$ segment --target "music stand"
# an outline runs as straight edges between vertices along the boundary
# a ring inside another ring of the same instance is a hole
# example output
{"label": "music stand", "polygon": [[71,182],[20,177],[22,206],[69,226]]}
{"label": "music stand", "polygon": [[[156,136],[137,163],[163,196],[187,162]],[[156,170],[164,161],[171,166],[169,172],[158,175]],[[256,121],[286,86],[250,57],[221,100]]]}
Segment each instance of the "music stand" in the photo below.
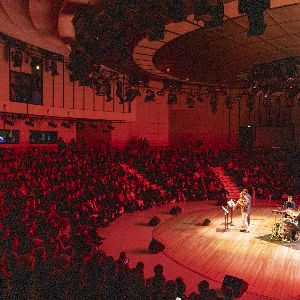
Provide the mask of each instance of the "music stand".
{"label": "music stand", "polygon": [[229,212],[223,205],[222,208],[224,210],[225,220],[225,226],[224,231],[229,231],[228,224],[228,216]]}
{"label": "music stand", "polygon": [[233,223],[232,219],[233,215],[233,209],[235,206],[235,201],[234,203],[233,199],[229,199],[231,200],[227,202],[227,203],[230,208],[230,214],[231,220],[229,224],[231,225],[229,226],[235,226]]}

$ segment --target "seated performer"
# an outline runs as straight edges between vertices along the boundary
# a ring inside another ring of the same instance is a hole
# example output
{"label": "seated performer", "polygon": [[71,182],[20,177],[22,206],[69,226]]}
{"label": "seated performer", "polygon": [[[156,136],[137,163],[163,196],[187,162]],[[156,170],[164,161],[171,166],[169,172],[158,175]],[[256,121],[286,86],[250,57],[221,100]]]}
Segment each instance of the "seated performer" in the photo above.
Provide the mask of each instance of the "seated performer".
{"label": "seated performer", "polygon": [[246,195],[245,191],[242,191],[240,194],[240,198],[237,202],[235,206],[240,206],[241,210],[242,226],[242,231],[246,231],[248,234],[249,232],[248,216],[250,213],[250,203],[249,199]]}
{"label": "seated performer", "polygon": [[295,201],[294,203],[293,198],[292,196],[288,196],[287,202],[286,200],[284,203],[284,208],[287,209],[295,209]]}

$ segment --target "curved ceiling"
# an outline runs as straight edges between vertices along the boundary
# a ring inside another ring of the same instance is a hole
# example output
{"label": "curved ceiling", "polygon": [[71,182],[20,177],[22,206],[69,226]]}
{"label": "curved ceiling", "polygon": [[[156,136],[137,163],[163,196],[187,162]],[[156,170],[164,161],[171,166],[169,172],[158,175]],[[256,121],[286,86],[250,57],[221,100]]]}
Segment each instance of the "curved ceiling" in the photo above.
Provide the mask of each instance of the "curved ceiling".
{"label": "curved ceiling", "polygon": [[250,66],[272,60],[276,60],[300,55],[300,1],[271,0],[271,9],[265,12],[266,31],[263,35],[254,37],[247,36],[248,21],[246,16],[240,16],[238,12],[238,0],[224,3],[225,18],[223,27],[205,30],[203,22],[195,23],[193,14],[189,16],[186,21],[178,23],[171,23],[166,26],[166,32],[164,40],[156,41],[141,40],[134,49],[133,58],[140,68],[158,76],[203,83],[203,84],[216,83],[229,83],[235,80],[238,74],[249,70]]}
{"label": "curved ceiling", "polygon": [[[225,83],[236,77],[238,73],[245,71],[250,65],[260,63],[269,60],[278,59],[300,55],[300,0],[271,0],[271,9],[265,12],[265,19],[268,25],[264,35],[257,37],[247,37],[248,22],[246,16],[238,16],[238,0],[224,0],[225,22],[222,28],[204,30],[202,21],[195,23],[193,15],[189,15],[185,22],[166,24],[165,40],[149,42],[147,38],[140,40],[134,48],[132,58],[136,65],[142,70],[163,78],[186,79],[203,83],[221,82]],[[103,6],[103,0],[6,0],[0,0],[0,31],[15,38],[35,46],[64,55],[68,55],[70,51],[69,43],[74,39],[74,31],[72,19],[77,10],[93,3]],[[191,14],[193,7],[193,0],[184,0],[187,9]]]}

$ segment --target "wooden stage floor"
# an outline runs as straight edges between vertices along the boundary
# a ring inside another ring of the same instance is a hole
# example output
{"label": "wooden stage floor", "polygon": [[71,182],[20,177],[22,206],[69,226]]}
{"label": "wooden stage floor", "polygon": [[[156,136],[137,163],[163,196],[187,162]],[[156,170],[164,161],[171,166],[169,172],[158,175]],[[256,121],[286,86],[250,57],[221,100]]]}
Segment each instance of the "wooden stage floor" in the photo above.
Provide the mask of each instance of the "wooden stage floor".
{"label": "wooden stage floor", "polygon": [[[145,211],[124,215],[106,228],[100,230],[100,235],[107,238],[104,242],[103,247],[106,252],[116,257],[124,249],[131,260],[130,264],[132,268],[140,260],[145,262],[146,276],[152,276],[154,264],[160,263],[164,264],[166,277],[173,280],[179,275],[187,282],[188,293],[195,291],[200,280],[207,279],[213,288],[220,288],[225,274],[241,278],[249,283],[248,292],[240,299],[300,299],[300,242],[291,244],[270,242],[269,237],[274,221],[274,215],[272,211],[277,205],[256,206],[252,208],[250,233],[240,232],[240,211],[236,209],[233,222],[237,226],[230,226],[230,232],[219,232],[224,226],[224,216],[221,209],[212,202],[203,202],[181,203],[184,212],[177,216],[172,216],[167,212],[176,204],[171,204]],[[152,255],[146,251],[152,236],[165,244],[166,248],[163,253]],[[160,223],[155,229],[145,225],[155,215],[161,219]],[[199,225],[206,217],[212,221],[208,227]]]}

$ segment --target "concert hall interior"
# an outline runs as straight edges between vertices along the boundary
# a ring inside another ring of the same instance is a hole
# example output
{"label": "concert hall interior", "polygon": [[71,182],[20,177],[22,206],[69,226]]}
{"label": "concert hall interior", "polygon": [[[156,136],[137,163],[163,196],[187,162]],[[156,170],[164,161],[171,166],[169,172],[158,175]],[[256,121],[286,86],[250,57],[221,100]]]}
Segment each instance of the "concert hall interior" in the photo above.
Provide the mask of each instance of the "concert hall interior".
{"label": "concert hall interior", "polygon": [[0,0],[0,299],[58,299],[141,300],[300,299],[300,101],[300,0],[149,0],[137,1],[115,0]]}

